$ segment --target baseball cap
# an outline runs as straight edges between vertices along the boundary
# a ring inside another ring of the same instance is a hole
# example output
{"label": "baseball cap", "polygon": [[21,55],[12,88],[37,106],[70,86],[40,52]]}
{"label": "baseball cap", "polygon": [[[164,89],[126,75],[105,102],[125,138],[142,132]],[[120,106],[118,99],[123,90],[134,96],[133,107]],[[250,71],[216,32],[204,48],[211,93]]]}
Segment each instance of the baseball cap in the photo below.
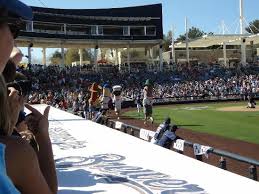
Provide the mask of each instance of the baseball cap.
{"label": "baseball cap", "polygon": [[175,130],[179,129],[177,125],[173,125],[171,128],[171,130]]}
{"label": "baseball cap", "polygon": [[164,122],[167,124],[170,124],[171,120],[170,117],[167,117]]}
{"label": "baseball cap", "polygon": [[30,7],[18,0],[0,0],[0,6],[8,11],[8,13],[14,14],[16,16],[26,20],[32,20],[33,17],[32,10]]}

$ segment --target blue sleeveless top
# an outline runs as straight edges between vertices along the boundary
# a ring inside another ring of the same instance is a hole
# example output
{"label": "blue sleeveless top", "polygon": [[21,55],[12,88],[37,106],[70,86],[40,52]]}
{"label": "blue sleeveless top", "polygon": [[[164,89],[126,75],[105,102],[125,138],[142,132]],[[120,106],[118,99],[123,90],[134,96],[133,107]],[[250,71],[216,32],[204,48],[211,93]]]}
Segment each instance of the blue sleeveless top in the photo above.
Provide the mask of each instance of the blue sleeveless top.
{"label": "blue sleeveless top", "polygon": [[20,194],[13,184],[9,177],[8,176],[6,171],[5,158],[5,145],[0,143],[0,194]]}

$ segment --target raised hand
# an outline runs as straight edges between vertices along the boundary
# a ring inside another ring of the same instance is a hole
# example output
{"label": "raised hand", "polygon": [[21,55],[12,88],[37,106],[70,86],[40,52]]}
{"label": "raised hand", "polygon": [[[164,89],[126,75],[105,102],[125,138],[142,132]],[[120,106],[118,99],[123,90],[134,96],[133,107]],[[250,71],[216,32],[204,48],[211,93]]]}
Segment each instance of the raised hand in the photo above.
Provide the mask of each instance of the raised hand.
{"label": "raised hand", "polygon": [[42,114],[37,110],[31,106],[27,104],[25,106],[29,111],[30,109],[31,113],[26,119],[26,121],[30,130],[32,131],[35,136],[37,136],[41,134],[45,134],[48,135],[48,131],[49,125],[48,118],[50,107],[51,106],[47,106],[45,109],[43,114]]}
{"label": "raised hand", "polygon": [[18,120],[19,114],[22,109],[23,105],[23,97],[19,96],[19,92],[14,88],[13,87],[9,87],[8,89],[9,93],[8,97],[9,111],[9,116],[11,119],[11,131],[13,130]]}

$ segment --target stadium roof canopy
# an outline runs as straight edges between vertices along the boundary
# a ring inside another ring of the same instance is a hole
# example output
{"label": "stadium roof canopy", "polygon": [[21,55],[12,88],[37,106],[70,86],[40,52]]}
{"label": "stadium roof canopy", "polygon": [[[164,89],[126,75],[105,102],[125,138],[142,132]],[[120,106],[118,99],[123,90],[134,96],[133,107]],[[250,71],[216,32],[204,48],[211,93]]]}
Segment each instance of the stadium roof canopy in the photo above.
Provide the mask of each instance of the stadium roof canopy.
{"label": "stadium roof canopy", "polygon": [[133,48],[150,46],[151,47],[161,44],[163,38],[162,11],[162,4],[154,4],[149,5],[130,7],[103,9],[60,9],[36,7],[32,7],[34,16],[33,21],[27,21],[27,24],[23,26],[20,37],[16,41],[17,45],[26,47],[32,42],[35,47],[47,47],[45,48],[58,47],[93,48],[97,45],[106,48],[124,48],[128,45]]}
{"label": "stadium roof canopy", "polygon": [[[189,41],[189,48],[208,48],[215,45],[223,45],[224,41],[227,45],[240,45],[241,43],[241,39],[243,39],[245,38],[247,46],[251,44],[251,41],[253,41],[253,44],[259,44],[259,34],[253,35],[240,35],[234,34],[236,35],[204,35],[203,37],[192,40]],[[185,41],[183,42],[175,43],[175,48],[186,48],[186,43]]]}

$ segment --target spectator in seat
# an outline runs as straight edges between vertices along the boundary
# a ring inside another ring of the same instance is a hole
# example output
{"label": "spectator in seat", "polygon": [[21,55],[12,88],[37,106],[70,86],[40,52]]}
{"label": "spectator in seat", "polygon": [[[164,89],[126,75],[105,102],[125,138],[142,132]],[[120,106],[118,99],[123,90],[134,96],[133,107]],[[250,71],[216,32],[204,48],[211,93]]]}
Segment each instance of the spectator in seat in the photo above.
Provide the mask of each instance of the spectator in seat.
{"label": "spectator in seat", "polygon": [[252,95],[249,95],[248,98],[248,104],[247,108],[256,108],[256,102]]}
{"label": "spectator in seat", "polygon": [[[25,141],[18,137],[10,137],[18,120],[18,116],[23,106],[23,99],[14,88],[6,88],[6,84],[1,74],[0,76],[0,193],[11,194],[21,193],[32,194],[52,194],[57,193],[57,181],[53,156],[48,130],[48,117],[49,107],[45,109],[44,114],[40,113],[29,105],[25,105],[32,113],[31,121],[27,121],[28,126],[35,136],[40,148],[40,150],[37,154],[30,145]],[[14,40],[18,35],[21,25],[22,19],[28,20],[32,20],[32,12],[30,8],[18,0],[0,0],[0,73],[2,73],[9,58],[14,45]]]}
{"label": "spectator in seat", "polygon": [[165,132],[161,138],[158,142],[157,144],[160,146],[164,147],[165,148],[170,149],[171,146],[173,142],[177,140],[178,139],[179,139],[181,138],[177,136],[176,133],[176,132],[178,128],[176,125],[173,125],[169,130],[165,131]]}
{"label": "spectator in seat", "polygon": [[171,120],[168,116],[168,118],[166,118],[164,122],[159,125],[156,132],[154,136],[151,140],[151,143],[157,144],[162,137],[165,132],[170,129],[170,126]]}

